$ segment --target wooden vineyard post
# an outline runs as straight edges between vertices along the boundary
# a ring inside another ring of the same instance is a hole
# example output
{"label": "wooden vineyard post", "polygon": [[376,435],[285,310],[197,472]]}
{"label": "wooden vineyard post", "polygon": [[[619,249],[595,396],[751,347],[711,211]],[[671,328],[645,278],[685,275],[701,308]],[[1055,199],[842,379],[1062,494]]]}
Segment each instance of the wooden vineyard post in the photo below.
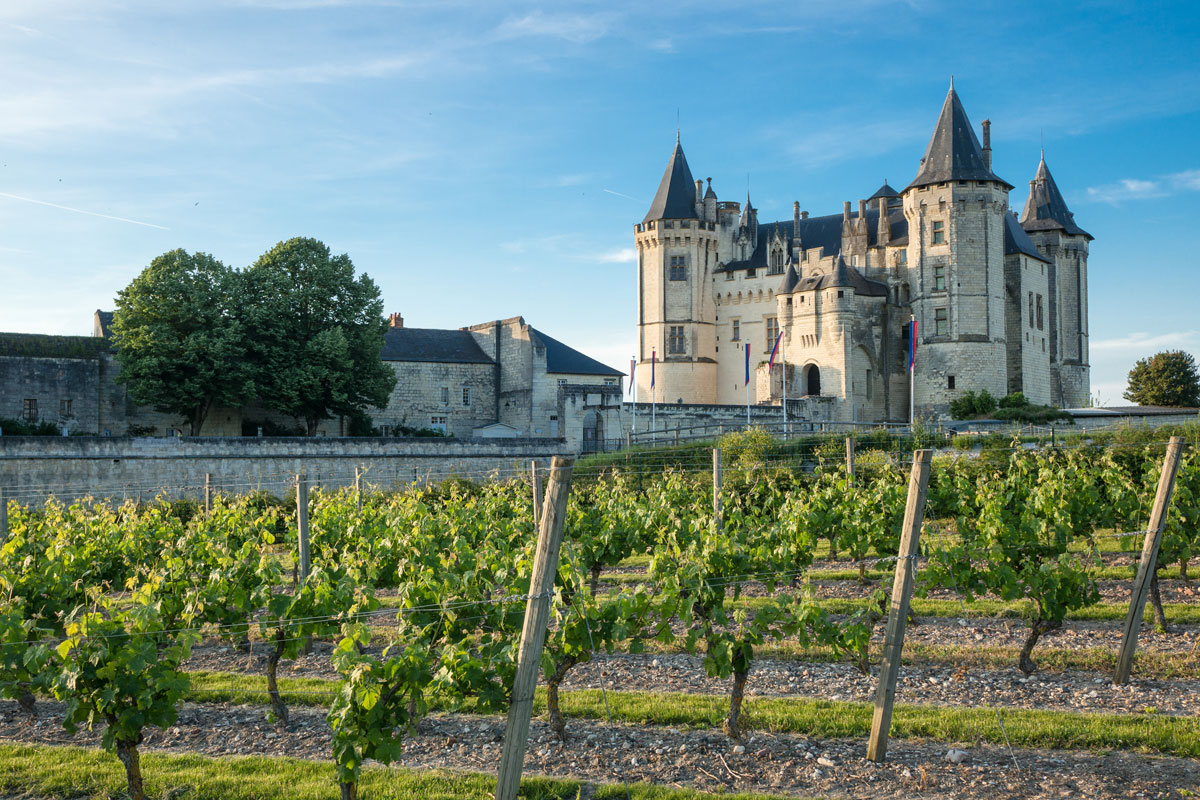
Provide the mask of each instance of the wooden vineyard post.
{"label": "wooden vineyard post", "polygon": [[531,462],[531,482],[533,509],[533,517],[535,526],[540,525],[541,517],[541,507],[544,501],[542,482],[542,475],[539,471],[537,461],[535,460]]}
{"label": "wooden vineyard post", "polygon": [[362,468],[356,465],[354,476],[354,490],[356,501],[356,506],[357,512],[362,513],[362,495],[361,486]]}
{"label": "wooden vineyard post", "polygon": [[[297,486],[297,520],[299,575],[296,587],[297,592],[301,590],[309,575],[311,568],[311,559],[309,543],[308,494],[308,482],[304,473],[300,473],[296,476]],[[311,638],[306,638],[303,647],[303,653],[310,653],[312,645]]]}
{"label": "wooden vineyard post", "polygon": [[3,487],[0,487],[0,547],[7,541],[9,532],[8,523],[8,514],[7,501]]}
{"label": "wooden vineyard post", "polygon": [[855,441],[852,435],[846,438],[845,442],[846,452],[846,468],[848,476],[852,483],[855,475]]}
{"label": "wooden vineyard post", "polygon": [[535,690],[549,617],[550,601],[557,570],[574,459],[557,456],[552,460],[548,490],[541,514],[538,539],[518,658],[518,665],[502,748],[495,800],[516,800],[526,748]]}
{"label": "wooden vineyard post", "polygon": [[916,570],[915,564],[929,479],[932,451],[928,449],[915,450],[895,575],[867,756],[872,761],[881,762],[885,760],[895,692],[912,589]]}
{"label": "wooden vineyard post", "polygon": [[1130,675],[1140,627],[1151,583],[1156,569],[1161,538],[1183,448],[1183,438],[1171,437],[1169,441],[1136,576],[1134,582],[1130,604],[1123,630],[1122,640],[1113,681],[1115,685],[1126,683]]}
{"label": "wooden vineyard post", "polygon": [[212,478],[211,473],[205,472],[204,495],[204,507],[206,515],[212,514]]}
{"label": "wooden vineyard post", "polygon": [[715,531],[718,535],[722,533],[723,527],[723,507],[721,493],[723,481],[723,474],[721,450],[715,447],[712,454],[713,458],[713,498],[712,502],[714,514]]}

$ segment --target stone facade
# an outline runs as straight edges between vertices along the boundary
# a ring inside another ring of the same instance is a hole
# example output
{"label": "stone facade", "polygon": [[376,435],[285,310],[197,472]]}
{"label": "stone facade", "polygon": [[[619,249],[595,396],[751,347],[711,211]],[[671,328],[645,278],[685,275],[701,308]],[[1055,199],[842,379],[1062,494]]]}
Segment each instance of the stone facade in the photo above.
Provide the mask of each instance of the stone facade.
{"label": "stone facade", "polygon": [[[840,216],[811,217],[795,202],[792,219],[761,223],[752,203],[719,202],[711,184],[694,179],[678,141],[649,212],[634,232],[638,264],[639,365],[637,399],[661,403],[740,404],[783,402],[786,368],[787,396],[832,396],[834,417],[842,421],[907,421],[912,407],[918,416],[944,416],[951,401],[967,390],[986,390],[998,397],[1020,390],[1032,402],[1071,407],[1087,405],[1090,393],[1087,342],[1086,273],[1089,235],[1077,227],[1043,160],[1031,185],[1029,202],[1019,220],[1008,211],[1010,185],[991,172],[990,121],[984,121],[980,145],[952,86],[915,180],[900,193],[885,184],[854,211],[847,201]],[[916,360],[910,383],[909,367],[910,321],[916,322]],[[781,349],[769,371],[769,355],[781,331]],[[752,376],[747,387],[747,351]]]}

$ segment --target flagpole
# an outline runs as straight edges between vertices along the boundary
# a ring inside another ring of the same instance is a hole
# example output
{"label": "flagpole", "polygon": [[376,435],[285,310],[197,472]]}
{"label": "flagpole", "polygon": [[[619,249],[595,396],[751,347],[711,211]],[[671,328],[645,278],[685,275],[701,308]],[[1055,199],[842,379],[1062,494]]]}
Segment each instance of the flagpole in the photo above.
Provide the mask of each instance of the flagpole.
{"label": "flagpole", "polygon": [[917,341],[915,315],[910,315],[910,425],[910,431],[915,423],[915,349]]}
{"label": "flagpole", "polygon": [[652,349],[652,372],[651,387],[652,403],[651,438],[652,446],[656,439],[656,402],[655,381],[656,351]]}
{"label": "flagpole", "polygon": [[783,428],[784,438],[786,441],[788,434],[787,405],[787,395],[786,348],[786,326],[781,334],[782,338],[780,342],[782,349],[781,355],[782,359],[782,381],[783,403]]}
{"label": "flagpole", "polygon": [[637,402],[638,396],[636,378],[636,358],[631,358],[631,373],[630,377],[633,393],[633,415],[631,432],[636,433],[637,409]]}
{"label": "flagpole", "polygon": [[750,344],[748,340],[745,344],[745,359],[746,397],[746,418],[747,430],[750,426],[750,389],[749,382]]}

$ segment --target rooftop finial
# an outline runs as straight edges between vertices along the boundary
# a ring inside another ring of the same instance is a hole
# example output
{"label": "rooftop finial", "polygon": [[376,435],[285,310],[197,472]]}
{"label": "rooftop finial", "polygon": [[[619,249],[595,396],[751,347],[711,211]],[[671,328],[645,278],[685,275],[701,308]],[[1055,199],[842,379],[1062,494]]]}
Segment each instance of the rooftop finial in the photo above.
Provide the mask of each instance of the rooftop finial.
{"label": "rooftop finial", "polygon": [[677,106],[677,119],[676,144],[679,145],[680,143],[680,111]]}
{"label": "rooftop finial", "polygon": [[952,73],[950,83],[950,90],[953,91],[954,89],[954,77]]}

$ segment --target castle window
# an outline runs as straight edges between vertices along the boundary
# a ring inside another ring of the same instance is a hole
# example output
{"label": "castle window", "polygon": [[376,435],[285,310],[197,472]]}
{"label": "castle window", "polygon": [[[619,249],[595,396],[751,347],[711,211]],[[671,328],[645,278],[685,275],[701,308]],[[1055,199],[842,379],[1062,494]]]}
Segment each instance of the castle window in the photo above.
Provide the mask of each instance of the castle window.
{"label": "castle window", "polygon": [[746,275],[747,278],[754,278],[756,273],[756,269],[748,269]]}
{"label": "castle window", "polygon": [[687,255],[675,255],[670,257],[670,266],[669,279],[673,281],[682,281],[687,279]]}
{"label": "castle window", "polygon": [[948,390],[955,390],[955,375],[948,375]]}
{"label": "castle window", "polygon": [[430,429],[439,431],[444,434],[447,432],[448,417],[444,416],[431,416],[430,420]]}
{"label": "castle window", "polygon": [[766,351],[769,353],[774,347],[779,334],[779,325],[776,317],[768,317],[765,319],[766,325]]}
{"label": "castle window", "polygon": [[839,298],[843,298],[844,296],[844,290],[838,290],[837,293],[837,297]]}
{"label": "castle window", "polygon": [[663,226],[666,229],[670,229],[674,228],[674,222],[672,221],[664,221]]}
{"label": "castle window", "polygon": [[567,379],[558,379],[557,381],[557,385],[560,386],[566,386],[568,382]]}
{"label": "castle window", "polygon": [[1037,327],[1040,331],[1044,329],[1043,298],[1040,294],[1036,296],[1036,307]]}
{"label": "castle window", "polygon": [[37,399],[24,399],[23,404],[22,417],[29,422],[35,422],[38,418],[38,406]]}
{"label": "castle window", "polygon": [[68,417],[72,416],[72,399],[60,399],[60,417]]}
{"label": "castle window", "polygon": [[734,319],[731,321],[732,329],[731,340],[736,341],[740,340],[740,319]]}
{"label": "castle window", "polygon": [[932,244],[944,244],[946,240],[945,237],[945,222],[940,220],[932,222]]}
{"label": "castle window", "polygon": [[934,319],[934,336],[943,336],[948,335],[948,308],[936,308]]}
{"label": "castle window", "polygon": [[1035,307],[1034,294],[1030,291],[1028,294],[1028,309],[1029,327],[1033,328],[1035,324]]}
{"label": "castle window", "polygon": [[470,406],[470,388],[466,387],[462,387],[462,406]]}
{"label": "castle window", "polygon": [[908,260],[907,257],[907,250],[902,250],[899,252],[898,263],[901,265],[907,265]]}
{"label": "castle window", "polygon": [[946,291],[946,267],[943,265],[934,265],[934,282],[933,291],[942,292]]}
{"label": "castle window", "polygon": [[734,272],[731,270],[726,270],[726,281],[730,281],[734,280],[735,276]]}
{"label": "castle window", "polygon": [[441,403],[444,405],[449,403],[449,387],[441,387]]}
{"label": "castle window", "polygon": [[668,341],[668,354],[681,355],[685,353],[684,326],[669,326]]}

